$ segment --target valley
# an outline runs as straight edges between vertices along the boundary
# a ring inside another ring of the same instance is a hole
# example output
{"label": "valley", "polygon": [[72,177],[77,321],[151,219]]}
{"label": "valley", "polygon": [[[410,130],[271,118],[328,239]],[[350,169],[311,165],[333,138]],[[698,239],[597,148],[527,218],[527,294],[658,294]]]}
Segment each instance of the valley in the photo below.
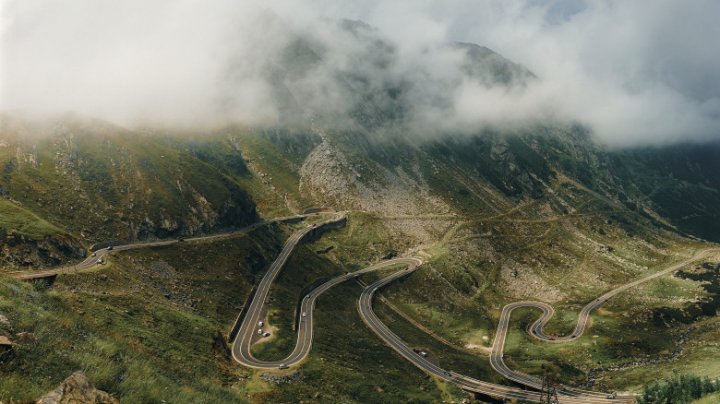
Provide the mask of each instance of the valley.
{"label": "valley", "polygon": [[[69,253],[59,259],[69,266],[10,267],[4,271],[3,315],[12,319],[14,333],[30,332],[36,341],[21,343],[20,354],[3,365],[12,375],[1,388],[5,395],[30,398],[58,383],[63,372],[26,377],[37,362],[59,369],[78,363],[91,364],[88,373],[100,388],[131,400],[150,400],[178,393],[195,402],[203,396],[232,401],[282,400],[286,397],[364,397],[364,402],[414,396],[420,401],[461,399],[467,391],[480,393],[480,397],[538,398],[494,371],[491,358],[502,358],[507,375],[528,374],[533,387],[546,371],[572,389],[633,393],[649,373],[661,374],[679,366],[710,376],[718,354],[705,343],[717,330],[712,316],[672,317],[710,296],[697,281],[671,275],[677,270],[695,272],[698,264],[719,260],[714,245],[686,236],[658,217],[647,200],[633,209],[604,192],[605,183],[587,184],[549,164],[553,177],[528,176],[528,183],[505,183],[501,173],[451,169],[450,160],[420,160],[413,152],[432,157],[432,150],[411,148],[396,161],[372,154],[379,145],[366,144],[369,159],[354,160],[343,152],[342,139],[324,134],[314,150],[293,145],[304,137],[245,133],[244,138],[220,136],[191,145],[199,150],[230,143],[246,160],[247,174],[225,177],[240,184],[254,201],[286,200],[281,210],[274,201],[256,204],[260,217],[268,218],[228,232],[190,233],[189,227],[170,239],[162,229],[153,238],[132,243],[112,242],[113,250],[101,248],[80,262]],[[252,307],[260,277],[279,253],[288,234],[321,225],[322,213],[293,214],[316,205],[347,211],[346,224],[283,252],[284,267],[265,288],[271,298],[250,315],[235,344],[228,335],[241,305]],[[373,298],[374,286],[360,289],[351,280],[361,274],[363,285],[384,285],[382,261],[414,256],[422,260],[412,275],[382,287],[382,299]],[[50,237],[65,237],[87,245],[108,242],[99,235],[85,242],[90,227],[61,214],[49,230]],[[191,354],[192,345],[161,355],[157,343],[144,334],[153,329],[161,340],[172,340],[189,326],[200,350]],[[521,300],[538,300],[556,315],[542,329],[532,325],[538,312],[518,307],[510,318],[501,308]],[[69,336],[113,348],[68,344],[56,354],[29,361],[29,353],[67,340]],[[148,356],[165,360],[151,385],[167,386],[167,391],[141,386],[147,375],[139,365]],[[184,363],[203,363],[210,379],[182,382]],[[556,345],[536,338],[571,334],[580,313],[589,315],[572,341]],[[513,154],[510,160],[541,171],[548,160],[518,160]],[[272,335],[254,343],[258,322],[262,320]],[[504,350],[493,350],[499,323],[504,331]],[[610,299],[604,293],[623,284],[635,287]],[[328,154],[311,169],[307,161],[320,149]],[[374,325],[367,328],[357,315],[357,296],[364,300],[362,318]],[[585,401],[561,397],[561,402],[607,401],[607,392]],[[11,278],[50,278],[53,282],[18,283]],[[37,308],[15,300],[29,292]],[[376,384],[376,395],[364,395],[367,382]],[[41,308],[54,320],[29,315]],[[403,193],[416,199],[412,204],[398,201]],[[455,166],[474,164],[454,156]],[[162,308],[158,317],[142,306]],[[227,246],[243,245],[227,257]],[[108,351],[116,357],[100,367]],[[236,354],[237,343],[252,349]],[[635,280],[659,277],[641,286]],[[393,359],[389,344],[402,354]],[[320,180],[338,183],[326,189]],[[307,174],[317,179],[311,184],[304,182]],[[431,356],[431,362],[417,353],[421,350]],[[414,365],[434,376],[429,380]],[[333,164],[336,155],[346,156]]]}

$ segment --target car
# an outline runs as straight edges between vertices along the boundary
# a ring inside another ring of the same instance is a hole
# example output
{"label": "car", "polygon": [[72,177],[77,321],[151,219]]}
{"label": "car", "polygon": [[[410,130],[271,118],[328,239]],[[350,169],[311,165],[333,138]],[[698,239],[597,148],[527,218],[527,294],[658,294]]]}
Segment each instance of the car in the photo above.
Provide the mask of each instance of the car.
{"label": "car", "polygon": [[373,292],[376,292],[378,289],[376,286],[373,290]]}
{"label": "car", "polygon": [[268,337],[272,334],[269,332],[265,332],[261,335],[263,335],[263,337]]}
{"label": "car", "polygon": [[98,259],[96,261],[97,264],[103,264],[104,262],[102,258]]}
{"label": "car", "polygon": [[106,250],[110,251],[113,250],[114,247],[111,245],[107,247]]}
{"label": "car", "polygon": [[280,369],[288,369],[289,367],[286,363],[282,363],[277,367]]}
{"label": "car", "polygon": [[91,256],[94,257],[96,257],[97,253],[95,252],[93,252]]}
{"label": "car", "polygon": [[258,335],[262,335],[263,334],[263,330],[262,329],[258,329],[257,332]]}
{"label": "car", "polygon": [[259,321],[258,323],[258,327],[262,327],[264,325],[263,321]]}
{"label": "car", "polygon": [[423,357],[427,357],[428,353],[427,355],[427,352],[423,351],[419,351],[418,354]]}

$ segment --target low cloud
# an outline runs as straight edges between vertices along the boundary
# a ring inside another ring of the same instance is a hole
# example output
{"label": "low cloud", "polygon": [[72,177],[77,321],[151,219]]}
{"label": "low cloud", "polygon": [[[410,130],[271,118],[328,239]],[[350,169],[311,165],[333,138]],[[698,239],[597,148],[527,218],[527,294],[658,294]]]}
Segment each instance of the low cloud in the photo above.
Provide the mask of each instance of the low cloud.
{"label": "low cloud", "polygon": [[[659,0],[649,4],[612,0],[589,2],[562,0],[412,0],[355,2],[348,0],[277,0],[258,2],[169,0],[143,1],[80,0],[64,2],[9,0],[0,2],[0,108],[7,110],[73,111],[123,124],[214,125],[236,122],[255,126],[308,120],[318,116],[338,122],[376,126],[398,121],[414,130],[433,133],[475,131],[484,126],[520,126],[541,121],[578,121],[588,125],[601,141],[614,146],[720,139],[720,26],[716,22],[720,3],[710,0],[690,2]],[[468,70],[468,49],[450,45],[457,42],[471,42],[488,47],[531,70],[537,77],[514,77],[511,83],[491,83],[481,72]],[[370,25],[351,23],[343,19],[363,21]]]}

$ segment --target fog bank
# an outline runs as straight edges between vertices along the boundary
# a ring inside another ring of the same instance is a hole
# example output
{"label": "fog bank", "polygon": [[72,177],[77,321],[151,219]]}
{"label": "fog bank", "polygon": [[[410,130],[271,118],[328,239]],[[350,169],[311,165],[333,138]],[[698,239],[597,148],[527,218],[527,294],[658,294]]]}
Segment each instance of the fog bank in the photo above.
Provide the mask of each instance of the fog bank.
{"label": "fog bank", "polygon": [[[397,121],[423,132],[471,132],[488,125],[512,127],[553,120],[583,122],[603,142],[618,146],[720,138],[720,26],[715,21],[720,13],[720,2],[708,0],[685,2],[658,0],[651,4],[614,0],[600,1],[538,0],[366,1],[361,4],[347,0],[275,0],[259,2],[167,0],[145,1],[78,0],[70,1],[5,0],[0,3],[0,106],[1,110],[72,111],[126,125],[214,125],[232,123],[267,125],[307,121],[312,116],[332,117],[338,123],[362,121],[369,128]],[[456,41],[485,45],[521,67],[479,49],[455,46]]]}

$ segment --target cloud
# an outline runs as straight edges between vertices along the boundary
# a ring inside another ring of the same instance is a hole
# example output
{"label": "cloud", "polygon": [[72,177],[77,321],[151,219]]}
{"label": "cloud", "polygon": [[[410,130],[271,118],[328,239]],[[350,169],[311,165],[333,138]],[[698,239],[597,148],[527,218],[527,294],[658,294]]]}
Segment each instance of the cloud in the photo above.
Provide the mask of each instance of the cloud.
{"label": "cloud", "polygon": [[[712,0],[685,2],[658,0],[650,4],[616,0],[592,1],[546,0],[408,0],[359,2],[347,0],[273,0],[261,2],[171,0],[144,1],[78,0],[59,3],[33,0],[3,0],[0,7],[0,105],[1,109],[70,110],[124,124],[157,124],[202,125],[236,122],[257,126],[305,119],[314,114],[355,121],[365,119],[370,126],[402,118],[412,129],[425,132],[472,131],[486,125],[519,126],[543,120],[578,121],[587,124],[602,142],[617,146],[720,138],[720,25],[714,21],[720,13],[720,3]],[[521,86],[491,86],[464,70],[465,52],[446,45],[458,41],[482,44],[531,69],[539,78]],[[374,28],[347,27],[336,22],[343,19],[363,20]]]}

